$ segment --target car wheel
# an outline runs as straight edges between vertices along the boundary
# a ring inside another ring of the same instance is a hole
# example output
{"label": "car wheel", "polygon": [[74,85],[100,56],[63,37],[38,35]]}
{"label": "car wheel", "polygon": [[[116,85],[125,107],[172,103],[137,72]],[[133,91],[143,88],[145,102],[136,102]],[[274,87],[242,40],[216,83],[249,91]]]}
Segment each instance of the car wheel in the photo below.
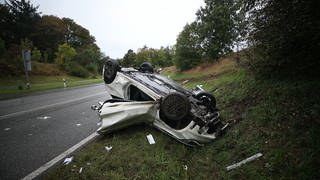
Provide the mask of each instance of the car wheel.
{"label": "car wheel", "polygon": [[147,62],[145,62],[141,64],[140,67],[139,71],[145,73],[153,73],[154,72],[152,64]]}
{"label": "car wheel", "polygon": [[199,100],[206,106],[213,110],[217,109],[216,108],[216,98],[211,94],[207,92],[200,92],[200,93],[196,95],[196,98]]}
{"label": "car wheel", "polygon": [[160,108],[161,113],[165,119],[173,122],[177,122],[178,123],[184,119],[186,119],[189,114],[191,107],[189,100],[186,96],[180,93],[176,92],[170,94],[165,97],[164,98],[161,103]]}
{"label": "car wheel", "polygon": [[118,65],[118,61],[113,60],[109,60],[105,63],[104,67],[104,71],[103,75],[104,77],[104,81],[107,85],[108,84],[112,83],[116,76],[117,72],[120,68],[119,63]]}

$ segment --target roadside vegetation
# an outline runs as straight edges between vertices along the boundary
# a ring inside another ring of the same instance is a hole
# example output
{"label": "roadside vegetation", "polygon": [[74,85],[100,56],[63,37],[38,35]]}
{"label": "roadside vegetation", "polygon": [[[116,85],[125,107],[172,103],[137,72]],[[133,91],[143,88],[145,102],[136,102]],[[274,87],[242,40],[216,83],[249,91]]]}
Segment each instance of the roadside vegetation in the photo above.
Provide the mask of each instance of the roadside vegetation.
{"label": "roadside vegetation", "polygon": [[[190,80],[185,86],[189,89],[200,83],[206,90],[217,89],[214,93],[217,99],[217,106],[221,111],[224,121],[229,122],[230,126],[226,133],[211,143],[207,144],[203,147],[194,148],[185,146],[163,133],[147,125],[134,126],[103,136],[74,155],[74,161],[68,165],[58,165],[42,177],[46,179],[169,179],[284,179],[319,179],[317,168],[320,162],[319,149],[320,145],[319,136],[319,115],[320,99],[317,95],[320,85],[317,81],[295,80],[272,80],[256,79],[248,70],[237,63],[234,57],[230,56],[220,59],[217,63],[203,65],[184,72],[178,72],[172,67],[164,69],[164,74],[180,82]],[[226,171],[227,166],[260,152],[264,155],[260,158],[234,170]],[[156,145],[149,145],[146,136],[150,133],[155,137]],[[104,147],[113,146],[109,153]],[[81,167],[84,169],[79,173]]]}
{"label": "roadside vegetation", "polygon": [[29,79],[30,87],[28,88],[26,84],[27,80],[25,75],[8,76],[4,78],[0,78],[0,94],[7,94],[26,93],[30,92],[47,90],[49,89],[64,88],[64,82],[66,83],[66,87],[70,87],[83,85],[94,84],[103,82],[100,75],[92,74],[86,78],[76,76],[72,76],[68,74],[63,70],[59,68],[56,64],[50,64],[46,63],[34,62],[33,65],[33,71],[29,75]]}
{"label": "roadside vegetation", "polygon": [[[38,11],[39,5],[35,5],[28,1],[8,0],[0,4],[0,24],[1,28],[0,39],[0,66],[1,72],[0,77],[4,79],[13,76],[21,76],[25,74],[24,63],[22,56],[22,51],[30,50],[31,54],[32,68],[30,73],[36,74],[41,73],[41,75],[55,75],[61,73],[79,77],[86,78],[100,73],[105,60],[110,58],[102,53],[96,43],[95,39],[86,28],[78,24],[73,20],[67,17],[61,18],[51,15],[43,15]],[[49,70],[55,69],[54,73]],[[55,68],[51,67],[56,66]]]}

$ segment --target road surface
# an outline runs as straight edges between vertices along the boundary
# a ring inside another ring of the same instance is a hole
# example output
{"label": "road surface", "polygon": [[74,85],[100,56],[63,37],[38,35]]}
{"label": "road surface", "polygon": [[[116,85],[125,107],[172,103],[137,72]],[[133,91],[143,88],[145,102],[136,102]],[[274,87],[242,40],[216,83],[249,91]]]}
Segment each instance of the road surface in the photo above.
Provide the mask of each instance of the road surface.
{"label": "road surface", "polygon": [[46,91],[47,92],[36,93],[21,97],[8,99],[0,101],[0,179],[21,179],[44,164],[52,159],[91,134],[98,128],[98,116],[95,112],[91,110],[90,106],[106,99],[110,97],[105,90],[103,84],[94,85]]}

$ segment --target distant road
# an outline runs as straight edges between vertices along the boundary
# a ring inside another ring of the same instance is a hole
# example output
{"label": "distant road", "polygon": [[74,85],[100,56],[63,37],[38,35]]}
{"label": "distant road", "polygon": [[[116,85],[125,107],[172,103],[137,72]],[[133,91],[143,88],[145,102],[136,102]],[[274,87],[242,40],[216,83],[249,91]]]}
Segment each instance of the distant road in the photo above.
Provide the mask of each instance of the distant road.
{"label": "distant road", "polygon": [[0,179],[21,179],[50,160],[66,150],[91,134],[97,129],[98,115],[90,109],[90,106],[106,99],[110,97],[105,90],[103,84],[94,85],[64,89],[52,90],[30,94],[26,96],[4,100],[0,100]]}

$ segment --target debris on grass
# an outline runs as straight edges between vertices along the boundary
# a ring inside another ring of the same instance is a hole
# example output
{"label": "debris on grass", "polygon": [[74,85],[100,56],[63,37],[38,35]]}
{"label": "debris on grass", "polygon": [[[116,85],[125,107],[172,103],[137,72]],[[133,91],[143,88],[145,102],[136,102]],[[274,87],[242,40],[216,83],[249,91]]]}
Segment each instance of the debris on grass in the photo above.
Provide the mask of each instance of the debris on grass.
{"label": "debris on grass", "polygon": [[72,162],[73,158],[73,155],[72,157],[66,158],[65,159],[63,163],[65,165],[67,165]]}
{"label": "debris on grass", "polygon": [[184,85],[188,83],[189,81],[190,80],[186,80],[182,82],[181,85]]}
{"label": "debris on grass", "polygon": [[239,162],[229,166],[225,169],[227,169],[227,171],[229,171],[236,168],[240,167],[242,165],[252,161],[262,156],[264,154],[260,153],[258,153],[250,157]]}
{"label": "debris on grass", "polygon": [[188,170],[188,166],[187,165],[183,165],[183,168],[186,172]]}
{"label": "debris on grass", "polygon": [[83,167],[81,167],[79,171],[79,174],[81,174],[83,169]]}
{"label": "debris on grass", "polygon": [[114,147],[110,146],[106,146],[105,148],[108,152],[112,150],[111,149]]}
{"label": "debris on grass", "polygon": [[152,135],[150,133],[148,136],[147,134],[147,139],[150,145],[151,144],[155,144],[155,141]]}

